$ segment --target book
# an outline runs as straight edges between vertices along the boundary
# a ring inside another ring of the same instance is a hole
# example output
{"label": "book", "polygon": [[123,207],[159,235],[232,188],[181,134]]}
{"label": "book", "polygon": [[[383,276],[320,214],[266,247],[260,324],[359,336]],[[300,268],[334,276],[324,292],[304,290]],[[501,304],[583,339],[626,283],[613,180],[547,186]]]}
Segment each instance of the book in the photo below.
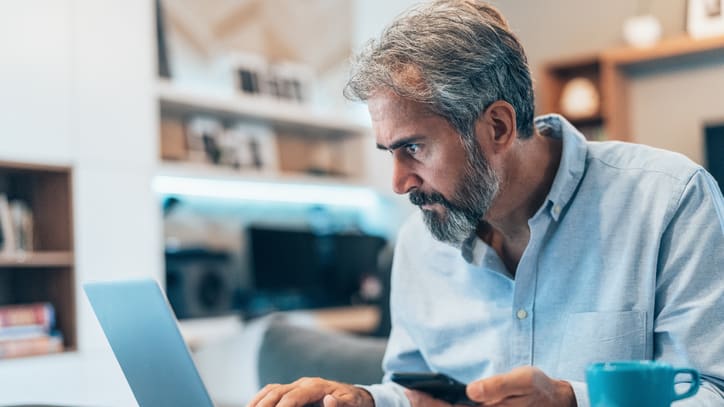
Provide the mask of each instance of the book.
{"label": "book", "polygon": [[14,241],[16,251],[25,251],[25,252],[34,250],[33,219],[32,211],[26,203],[20,200],[14,200],[9,203],[10,218]]}
{"label": "book", "polygon": [[47,335],[29,338],[16,339],[0,340],[0,359],[12,358],[17,357],[36,355],[41,355],[61,352],[63,349],[63,340],[61,335]]}
{"label": "book", "polygon": [[0,327],[0,341],[4,340],[34,338],[50,334],[50,329],[48,326],[40,324],[33,324],[31,325],[23,325]]}
{"label": "book", "polygon": [[7,196],[4,194],[0,194],[0,233],[2,236],[2,246],[0,249],[0,254],[11,254],[15,252],[16,247],[9,204]]}
{"label": "book", "polygon": [[54,326],[55,320],[55,312],[52,304],[48,303],[31,303],[33,304],[11,305],[0,307],[0,329],[10,327],[40,325],[48,332]]}

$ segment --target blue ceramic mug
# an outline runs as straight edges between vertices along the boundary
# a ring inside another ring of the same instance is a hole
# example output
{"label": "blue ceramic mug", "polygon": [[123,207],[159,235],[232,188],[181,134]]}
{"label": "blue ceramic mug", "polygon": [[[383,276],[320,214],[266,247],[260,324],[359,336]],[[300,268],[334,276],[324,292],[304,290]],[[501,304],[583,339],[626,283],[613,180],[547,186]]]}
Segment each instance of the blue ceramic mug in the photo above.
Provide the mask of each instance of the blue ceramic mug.
{"label": "blue ceramic mug", "polygon": [[[675,368],[665,363],[653,361],[622,361],[614,362],[595,363],[589,366],[586,372],[586,378],[591,407],[668,407],[674,401],[690,397],[697,393],[700,385],[700,375],[696,370],[688,368]],[[690,388],[682,393],[675,392],[675,377],[680,374],[686,374],[691,376]]]}

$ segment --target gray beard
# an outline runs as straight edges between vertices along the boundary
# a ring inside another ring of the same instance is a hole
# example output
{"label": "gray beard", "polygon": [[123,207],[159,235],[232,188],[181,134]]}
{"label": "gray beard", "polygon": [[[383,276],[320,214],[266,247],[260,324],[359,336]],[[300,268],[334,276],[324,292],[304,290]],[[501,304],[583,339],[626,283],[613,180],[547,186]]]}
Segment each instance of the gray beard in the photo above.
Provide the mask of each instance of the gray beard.
{"label": "gray beard", "polygon": [[468,157],[463,175],[459,181],[454,194],[449,200],[437,192],[427,194],[417,190],[410,193],[410,201],[417,206],[436,203],[445,208],[441,212],[422,210],[423,218],[428,229],[436,240],[458,246],[476,231],[479,222],[488,211],[499,189],[500,181],[475,143],[473,147],[466,145]]}

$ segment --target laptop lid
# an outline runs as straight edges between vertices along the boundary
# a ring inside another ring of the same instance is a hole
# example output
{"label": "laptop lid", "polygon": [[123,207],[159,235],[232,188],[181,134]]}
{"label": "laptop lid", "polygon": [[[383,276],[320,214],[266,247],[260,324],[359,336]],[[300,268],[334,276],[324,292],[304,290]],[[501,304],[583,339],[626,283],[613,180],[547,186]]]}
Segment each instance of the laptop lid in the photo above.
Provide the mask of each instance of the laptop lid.
{"label": "laptop lid", "polygon": [[153,279],[112,282],[92,283],[84,283],[84,289],[104,332],[140,407],[159,407],[164,406],[187,407],[214,407],[178,328],[176,320],[163,292]]}

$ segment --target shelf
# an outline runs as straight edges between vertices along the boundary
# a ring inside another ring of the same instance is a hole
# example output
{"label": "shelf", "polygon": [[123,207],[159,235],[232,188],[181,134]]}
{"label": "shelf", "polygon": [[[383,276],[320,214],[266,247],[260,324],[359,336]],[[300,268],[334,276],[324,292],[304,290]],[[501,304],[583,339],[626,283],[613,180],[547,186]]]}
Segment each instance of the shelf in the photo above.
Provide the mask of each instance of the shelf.
{"label": "shelf", "polygon": [[586,54],[579,56],[574,56],[557,60],[553,62],[550,62],[545,65],[545,71],[560,75],[575,74],[581,71],[597,71],[600,62],[600,58],[598,54]]}
{"label": "shelf", "polygon": [[[11,230],[13,236],[0,254],[0,304],[7,305],[46,302],[53,304],[55,312],[55,328],[62,333],[64,353],[77,348],[77,334],[74,257],[72,189],[73,170],[70,166],[0,161],[0,191],[11,204],[17,200],[24,203],[32,217],[32,229],[21,234]],[[20,236],[33,236],[32,242],[19,244]],[[35,251],[22,251],[19,247],[32,247]]]}
{"label": "shelf", "polygon": [[584,117],[573,117],[568,119],[574,126],[578,127],[587,126],[585,127],[596,126],[602,126],[604,123],[604,119],[602,115],[598,114],[599,115],[595,115]]}
{"label": "shelf", "polygon": [[686,36],[663,40],[653,46],[644,48],[626,47],[607,50],[602,53],[602,58],[604,62],[610,63],[621,66],[649,62],[710,52],[720,51],[724,51],[724,36],[696,39]]}
{"label": "shelf", "polygon": [[69,251],[49,251],[45,252],[29,252],[10,254],[0,254],[0,267],[12,267],[16,268],[29,267],[71,267],[74,263],[73,253]]}
{"label": "shelf", "polygon": [[0,168],[6,171],[27,172],[40,172],[63,173],[68,172],[68,166],[63,164],[34,163],[0,160]]}
{"label": "shelf", "polygon": [[[663,40],[652,46],[643,48],[631,47],[619,47],[605,50],[595,55],[588,54],[560,59],[546,64],[543,73],[543,94],[541,100],[541,112],[560,112],[561,90],[567,80],[580,75],[592,80],[599,86],[602,106],[600,124],[609,140],[631,141],[629,117],[629,95],[630,67],[640,64],[655,63],[662,61],[683,61],[693,56],[724,55],[724,36],[705,38],[692,38],[688,36],[679,37]],[[583,120],[587,124],[599,126],[598,117],[594,120]]]}
{"label": "shelf", "polygon": [[193,163],[173,162],[165,161],[158,168],[156,175],[186,178],[195,178],[228,181],[237,181],[282,184],[345,186],[365,187],[364,181],[360,178],[329,176],[321,175],[317,176],[313,175],[278,172],[243,170],[236,170],[232,168],[201,163]]}
{"label": "shelf", "polygon": [[245,96],[241,94],[229,94],[205,92],[191,88],[179,86],[167,81],[159,80],[157,87],[157,93],[163,111],[183,115],[206,113],[222,116],[231,119],[240,118],[269,123],[281,128],[292,127],[297,130],[301,128],[314,133],[340,137],[363,134],[369,132],[369,128],[353,121],[344,119],[336,115],[319,112],[301,104],[281,101],[263,96]]}

